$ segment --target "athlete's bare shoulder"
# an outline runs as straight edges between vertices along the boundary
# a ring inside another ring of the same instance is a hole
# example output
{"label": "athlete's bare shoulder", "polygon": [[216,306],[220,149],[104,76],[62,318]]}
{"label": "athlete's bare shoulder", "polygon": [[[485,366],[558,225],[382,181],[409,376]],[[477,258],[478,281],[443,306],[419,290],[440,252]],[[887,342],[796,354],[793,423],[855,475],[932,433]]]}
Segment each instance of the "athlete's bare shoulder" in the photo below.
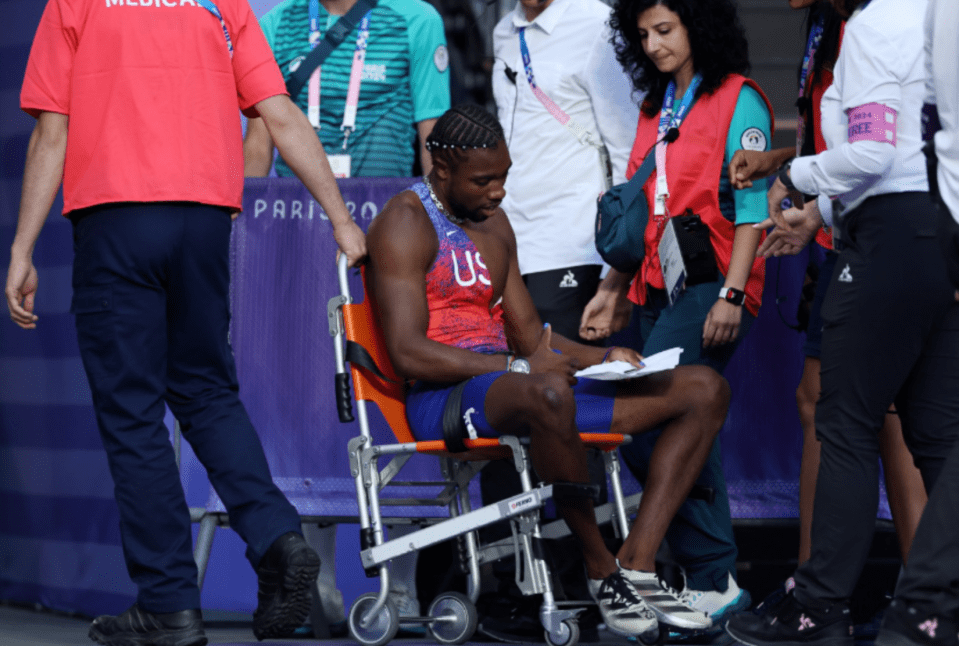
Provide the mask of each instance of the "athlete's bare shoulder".
{"label": "athlete's bare shoulder", "polygon": [[412,190],[406,190],[391,198],[369,226],[367,237],[367,244],[371,258],[375,265],[378,258],[384,259],[398,254],[419,257],[431,261],[435,256],[438,246],[435,230],[419,197]]}

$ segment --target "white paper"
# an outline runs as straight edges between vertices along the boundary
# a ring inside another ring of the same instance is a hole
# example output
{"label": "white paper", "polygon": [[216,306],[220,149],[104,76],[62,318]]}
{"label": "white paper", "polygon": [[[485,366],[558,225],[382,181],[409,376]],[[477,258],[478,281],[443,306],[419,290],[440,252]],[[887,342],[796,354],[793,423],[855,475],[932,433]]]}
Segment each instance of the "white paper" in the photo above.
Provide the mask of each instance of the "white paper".
{"label": "white paper", "polygon": [[615,361],[594,365],[579,371],[574,375],[578,378],[587,378],[601,380],[619,380],[636,378],[662,371],[673,369],[679,364],[680,355],[684,350],[680,347],[675,347],[644,358],[643,362],[645,367],[640,369],[625,361]]}

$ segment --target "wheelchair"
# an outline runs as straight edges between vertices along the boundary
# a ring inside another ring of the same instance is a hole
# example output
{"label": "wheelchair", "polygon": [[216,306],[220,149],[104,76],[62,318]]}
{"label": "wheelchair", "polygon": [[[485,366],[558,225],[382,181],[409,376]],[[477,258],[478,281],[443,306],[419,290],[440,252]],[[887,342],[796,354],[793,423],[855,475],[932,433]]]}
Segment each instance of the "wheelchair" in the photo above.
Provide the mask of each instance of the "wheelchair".
{"label": "wheelchair", "polygon": [[[432,638],[440,644],[462,644],[472,637],[479,623],[475,604],[480,594],[480,565],[511,556],[515,559],[516,584],[523,595],[542,595],[539,617],[547,644],[554,646],[574,646],[579,640],[578,614],[593,601],[558,601],[555,597],[542,541],[571,535],[564,520],[541,524],[539,511],[553,495],[553,485],[533,486],[527,440],[512,436],[463,440],[465,451],[454,451],[443,441],[415,441],[405,415],[405,385],[392,368],[368,289],[364,301],[356,304],[351,297],[346,256],[341,254],[338,261],[339,294],[328,301],[329,329],[334,342],[338,418],[345,423],[357,422],[360,434],[348,442],[351,475],[355,481],[360,526],[361,562],[368,577],[379,577],[379,591],[359,596],[350,607],[347,620],[350,637],[364,646],[381,646],[395,637],[401,623],[425,625]],[[391,559],[456,538],[469,593],[449,592],[439,594],[423,617],[400,617],[388,597]],[[620,434],[580,434],[584,445],[602,452],[612,501],[595,508],[599,524],[611,522],[620,540],[629,533],[629,515],[637,511],[641,492],[626,498],[622,492],[617,448],[632,439]],[[471,507],[468,485],[486,463],[500,459],[512,461],[520,477],[522,492],[500,502],[475,509]],[[446,508],[445,517],[418,520],[426,526],[390,541],[385,528],[384,506],[432,506]],[[441,482],[400,482],[396,477],[415,454],[433,456],[440,462]],[[377,445],[372,436],[367,402],[377,405],[395,437],[395,443]],[[397,498],[383,495],[389,485],[435,487],[440,491],[433,497]],[[512,536],[481,546],[477,530],[497,522],[509,522]],[[668,630],[659,630],[662,643]],[[381,469],[380,460],[388,461]]]}

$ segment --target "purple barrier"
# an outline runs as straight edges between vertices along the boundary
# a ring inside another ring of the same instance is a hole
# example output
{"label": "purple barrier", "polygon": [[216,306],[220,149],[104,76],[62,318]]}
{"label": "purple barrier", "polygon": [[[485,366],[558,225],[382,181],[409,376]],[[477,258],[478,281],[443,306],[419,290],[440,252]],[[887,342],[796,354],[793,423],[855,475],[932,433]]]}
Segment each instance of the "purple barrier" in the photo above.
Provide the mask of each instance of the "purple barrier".
{"label": "purple barrier", "polygon": [[[327,300],[339,293],[335,266],[336,248],[331,225],[320,207],[296,179],[247,179],[243,215],[235,221],[231,249],[231,297],[233,312],[231,335],[240,381],[242,399],[262,439],[275,481],[303,515],[324,516],[356,516],[355,485],[350,475],[347,442],[360,433],[357,423],[341,424],[336,413],[333,384],[335,366],[327,316]],[[368,178],[340,180],[340,188],[349,209],[364,230],[388,200],[415,182],[410,178]],[[403,478],[437,479],[438,471],[435,459],[414,457],[406,467]],[[370,407],[374,436],[379,442],[395,441],[375,407]],[[445,515],[445,508],[394,509],[390,513],[422,516]],[[425,494],[422,489],[389,488],[396,496],[409,497]],[[364,297],[358,276],[351,287],[356,302]],[[213,492],[207,507],[220,512],[224,508]]]}

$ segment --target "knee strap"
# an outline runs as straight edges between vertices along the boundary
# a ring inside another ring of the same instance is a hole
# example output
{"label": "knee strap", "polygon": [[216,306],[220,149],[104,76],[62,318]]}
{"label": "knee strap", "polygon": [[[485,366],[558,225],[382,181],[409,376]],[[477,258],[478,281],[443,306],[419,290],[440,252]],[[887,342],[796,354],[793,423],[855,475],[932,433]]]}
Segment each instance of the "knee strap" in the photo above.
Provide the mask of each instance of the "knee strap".
{"label": "knee strap", "polygon": [[552,482],[554,500],[559,503],[576,500],[591,499],[593,502],[598,504],[600,500],[600,488],[599,484],[563,482]]}
{"label": "knee strap", "polygon": [[447,400],[442,419],[442,430],[447,450],[453,453],[465,452],[467,449],[463,441],[469,435],[461,410],[463,392],[468,381],[466,380],[457,385],[451,392]]}

